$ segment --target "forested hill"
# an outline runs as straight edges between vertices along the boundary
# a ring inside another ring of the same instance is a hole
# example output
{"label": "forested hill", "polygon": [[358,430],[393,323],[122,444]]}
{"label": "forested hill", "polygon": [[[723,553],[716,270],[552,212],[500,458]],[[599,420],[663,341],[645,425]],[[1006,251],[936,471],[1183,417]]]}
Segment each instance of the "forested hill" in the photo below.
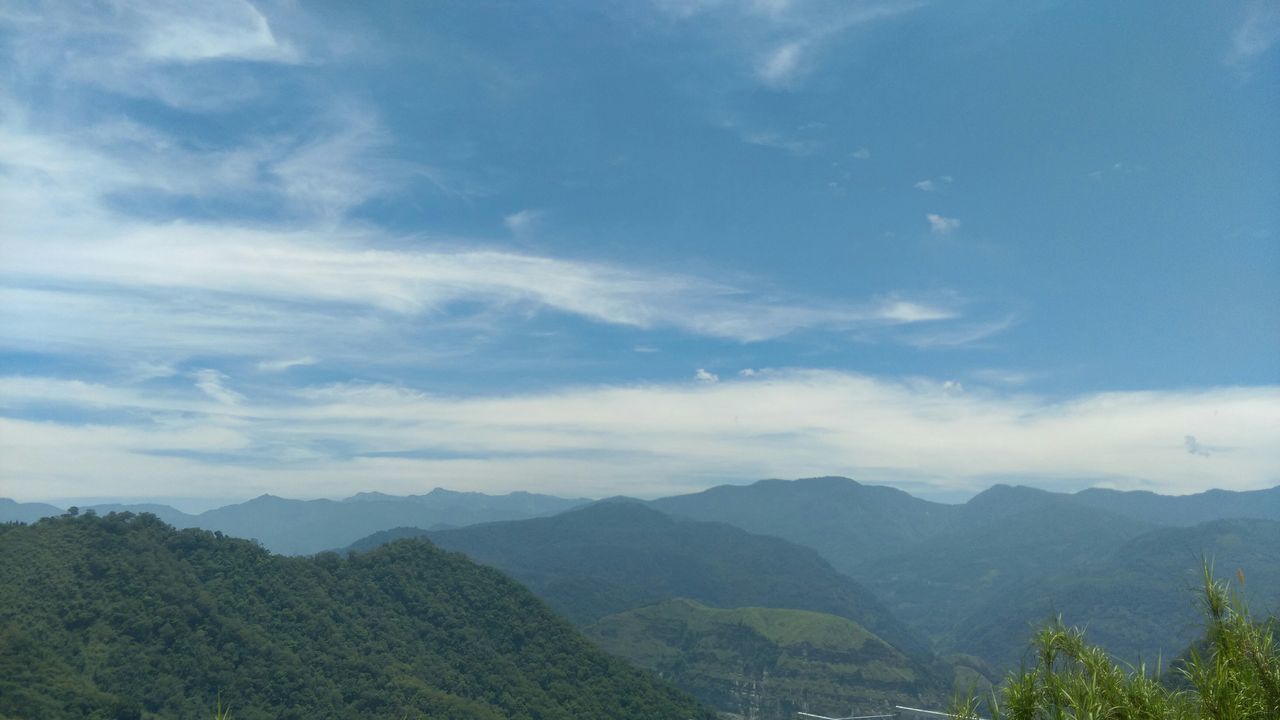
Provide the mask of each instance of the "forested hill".
{"label": "forested hill", "polygon": [[[897,650],[853,621],[822,613],[770,608],[715,609],[690,600],[677,599],[607,617],[587,628],[587,633],[606,649],[656,672],[709,704],[738,716],[767,720],[795,720],[798,710],[841,717],[855,707],[863,711],[887,711],[900,702],[941,707],[950,700],[951,690],[919,675],[918,666]],[[962,680],[960,687],[968,691],[972,687]]]}
{"label": "forested hill", "polygon": [[[933,659],[926,643],[890,613],[876,597],[852,579],[838,573],[814,551],[777,538],[752,534],[724,524],[676,520],[634,501],[604,501],[552,517],[481,525],[424,534],[441,547],[466,553],[471,558],[510,573],[576,623],[587,625],[609,615],[674,598],[689,598],[718,608],[765,607],[810,610],[844,617],[862,625],[919,661]],[[376,535],[351,547],[356,550],[414,531],[402,530]]]}
{"label": "forested hill", "polygon": [[458,720],[622,718],[711,718],[710,713],[679,692],[601,652],[524,588],[497,572],[421,541],[400,542],[345,559],[330,553],[307,559],[276,556],[251,543],[196,530],[175,530],[152,516],[117,515],[48,518],[32,525],[0,524],[0,718],[199,718],[211,716],[219,696],[236,720],[427,717]]}

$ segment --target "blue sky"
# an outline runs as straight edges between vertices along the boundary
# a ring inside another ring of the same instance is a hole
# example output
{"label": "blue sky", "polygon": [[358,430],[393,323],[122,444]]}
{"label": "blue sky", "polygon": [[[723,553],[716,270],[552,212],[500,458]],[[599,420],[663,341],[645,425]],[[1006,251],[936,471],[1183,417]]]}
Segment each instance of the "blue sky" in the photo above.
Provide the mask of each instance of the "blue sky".
{"label": "blue sky", "polygon": [[454,489],[652,496],[768,477],[840,474],[953,500],[999,480],[1067,490],[1093,485],[1177,492],[1280,484],[1280,7],[1273,2],[1067,3],[750,1],[285,3],[190,2],[15,3],[0,13],[0,495],[28,499],[95,496],[241,498],[264,492],[299,497]]}

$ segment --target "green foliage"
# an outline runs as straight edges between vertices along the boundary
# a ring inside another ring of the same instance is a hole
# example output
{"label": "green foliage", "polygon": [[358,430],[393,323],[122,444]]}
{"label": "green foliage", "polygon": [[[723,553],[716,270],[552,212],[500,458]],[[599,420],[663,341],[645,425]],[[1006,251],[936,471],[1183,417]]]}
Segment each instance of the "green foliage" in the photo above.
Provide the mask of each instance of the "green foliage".
{"label": "green foliage", "polygon": [[[1185,679],[1184,686],[1171,688],[1159,680],[1159,666],[1152,671],[1141,665],[1127,669],[1118,665],[1104,649],[1086,644],[1082,630],[1066,628],[1060,621],[1040,631],[1034,638],[1035,666],[1010,675],[999,692],[992,692],[985,709],[993,720],[1251,720],[1274,720],[1280,716],[1280,650],[1274,640],[1274,620],[1257,624],[1235,589],[1214,580],[1206,565],[1202,593],[1207,629],[1203,647],[1194,649],[1175,671]],[[958,704],[955,712],[962,717],[977,718],[981,709],[976,698]]]}
{"label": "green foliage", "polygon": [[600,651],[524,589],[501,574],[421,541],[403,541],[346,560],[332,553],[303,559],[272,555],[255,544],[196,530],[177,531],[146,514],[47,518],[33,525],[0,525],[0,717],[83,718],[209,717],[210,709],[234,705],[235,720],[342,718],[535,719],[620,718],[709,718],[693,700]]}
{"label": "green foliage", "polygon": [[791,720],[797,710],[844,715],[851,707],[866,711],[890,709],[894,703],[909,701],[935,705],[948,696],[948,689],[918,664],[864,628],[847,619],[808,611],[762,608],[717,609],[684,598],[604,618],[586,631],[603,648],[654,671],[719,710],[762,720]]}

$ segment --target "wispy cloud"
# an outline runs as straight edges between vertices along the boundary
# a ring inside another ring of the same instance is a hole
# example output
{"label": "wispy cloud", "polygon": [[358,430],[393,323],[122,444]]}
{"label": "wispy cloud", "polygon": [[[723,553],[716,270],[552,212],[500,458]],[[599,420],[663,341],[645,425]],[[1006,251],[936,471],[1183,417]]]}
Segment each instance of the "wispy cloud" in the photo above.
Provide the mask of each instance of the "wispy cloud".
{"label": "wispy cloud", "polygon": [[956,218],[947,217],[933,213],[928,213],[926,218],[930,226],[931,231],[937,234],[948,234],[958,229],[962,222]]}
{"label": "wispy cloud", "polygon": [[921,4],[913,0],[866,2],[852,2],[844,0],[811,0],[800,2],[777,0],[759,0],[751,2],[674,2],[658,0],[655,6],[669,15],[685,21],[708,21],[718,28],[717,39],[741,44],[746,55],[752,59],[752,72],[755,80],[769,89],[782,90],[794,87],[820,63],[828,45],[841,35],[855,28],[911,11]]}
{"label": "wispy cloud", "polygon": [[795,77],[800,67],[801,53],[803,46],[799,41],[791,41],[783,44],[767,53],[760,61],[756,72],[761,81],[769,87],[778,88],[786,87]]}
{"label": "wispy cloud", "polygon": [[517,235],[531,230],[545,214],[545,210],[530,208],[528,209],[523,209],[507,215],[503,219],[504,225],[508,230]]}
{"label": "wispy cloud", "polygon": [[246,399],[243,395],[228,388],[223,384],[226,377],[223,373],[213,369],[199,369],[194,372],[195,386],[205,394],[219,403],[227,405],[239,405]]}
{"label": "wispy cloud", "polygon": [[[1273,485],[1280,474],[1280,388],[1271,386],[1180,391],[1088,394],[1060,399],[960,388],[957,384],[919,378],[886,378],[828,371],[775,370],[708,382],[574,388],[502,396],[440,397],[397,385],[339,384],[288,390],[268,401],[235,378],[249,399],[235,403],[194,387],[189,395],[29,377],[0,377],[0,404],[11,417],[0,421],[0,494],[25,498],[120,493],[151,495],[272,492],[306,496],[347,494],[358,490],[417,491],[446,477],[451,486],[492,491],[538,488],[553,492],[602,496],[622,492],[649,496],[692,489],[727,480],[841,473],[871,482],[910,482],[941,491],[973,490],[1003,476],[1050,487],[1088,480],[1113,486],[1185,493],[1211,487],[1247,489]],[[48,404],[92,406],[100,421],[90,424],[14,419],[12,412]],[[1207,455],[1188,451],[1187,436],[1233,448]]]}
{"label": "wispy cloud", "polygon": [[[29,12],[0,15],[0,25],[10,25],[15,64],[26,78],[96,87],[131,96],[152,99],[184,109],[210,109],[236,105],[258,94],[260,88],[252,69],[229,65],[217,76],[206,71],[206,65],[231,62],[288,65],[306,61],[306,52],[298,42],[282,36],[259,7],[243,0],[184,1],[157,3],[124,0],[111,3],[40,3]],[[287,13],[288,5],[276,9]]]}
{"label": "wispy cloud", "polygon": [[295,367],[301,367],[316,364],[317,360],[310,356],[299,357],[264,361],[259,362],[256,366],[259,371],[267,373],[277,373],[284,372]]}
{"label": "wispy cloud", "polygon": [[913,188],[926,192],[934,192],[940,189],[940,188],[953,182],[953,177],[949,175],[944,175],[936,178],[932,178],[919,181],[913,184]]}
{"label": "wispy cloud", "polygon": [[755,131],[739,130],[739,135],[744,142],[754,145],[782,150],[795,155],[811,155],[819,149],[819,143],[811,139],[794,138],[778,133],[762,131]]}
{"label": "wispy cloud", "polygon": [[1280,4],[1266,0],[1258,0],[1247,5],[1244,18],[1232,34],[1230,50],[1227,55],[1227,63],[1235,65],[1244,65],[1265,54],[1280,41]]}
{"label": "wispy cloud", "polygon": [[694,377],[696,381],[707,383],[715,383],[719,381],[719,376],[702,368],[698,368],[695,373]]}
{"label": "wispy cloud", "polygon": [[971,348],[979,346],[981,342],[1001,333],[1016,325],[1019,319],[1016,315],[1010,315],[1005,317],[982,321],[959,323],[943,327],[901,333],[900,340],[912,346],[923,349],[933,349],[967,347]]}

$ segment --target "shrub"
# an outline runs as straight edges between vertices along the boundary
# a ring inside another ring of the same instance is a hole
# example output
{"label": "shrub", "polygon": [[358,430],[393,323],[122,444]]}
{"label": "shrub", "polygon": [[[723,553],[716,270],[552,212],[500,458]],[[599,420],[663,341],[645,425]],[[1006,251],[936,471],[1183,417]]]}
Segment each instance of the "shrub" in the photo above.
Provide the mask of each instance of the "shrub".
{"label": "shrub", "polygon": [[1086,644],[1082,630],[1064,627],[1060,619],[1037,633],[1032,642],[1036,665],[1010,674],[999,690],[993,690],[984,703],[973,697],[956,703],[954,713],[962,718],[978,718],[981,711],[989,714],[992,720],[1275,720],[1280,717],[1280,651],[1274,641],[1275,619],[1255,623],[1239,593],[1226,582],[1216,581],[1206,563],[1202,600],[1207,625],[1205,639],[1174,666],[1176,683],[1161,682],[1159,664],[1152,670],[1143,665],[1126,668],[1117,664],[1103,649]]}

